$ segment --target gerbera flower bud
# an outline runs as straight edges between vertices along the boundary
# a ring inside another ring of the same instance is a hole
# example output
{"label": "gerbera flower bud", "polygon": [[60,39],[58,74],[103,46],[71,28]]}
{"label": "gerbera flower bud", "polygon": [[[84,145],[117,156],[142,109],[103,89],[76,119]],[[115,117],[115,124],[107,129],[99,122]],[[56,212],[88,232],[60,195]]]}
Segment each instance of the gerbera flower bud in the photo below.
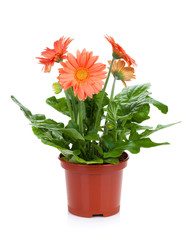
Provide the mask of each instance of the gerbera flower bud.
{"label": "gerbera flower bud", "polygon": [[62,90],[60,87],[62,86],[58,83],[56,81],[55,84],[54,82],[52,86],[55,93],[55,94],[59,94]]}
{"label": "gerbera flower bud", "polygon": [[67,60],[68,61],[59,63],[61,64],[63,68],[60,68],[59,71],[60,75],[58,77],[58,83],[61,84],[61,88],[65,90],[73,86],[73,90],[76,97],[78,95],[79,100],[84,100],[88,97],[92,98],[92,95],[97,93],[101,90],[104,83],[102,80],[106,78],[106,72],[104,71],[106,67],[106,65],[101,63],[96,63],[97,59],[98,61],[98,56],[93,56],[93,52],[89,52],[85,49],[81,52],[81,54],[79,50],[77,50],[76,57],[69,53],[67,55]]}
{"label": "gerbera flower bud", "polygon": [[113,58],[117,59],[121,59],[121,58],[125,60],[127,62],[128,66],[132,66],[130,65],[136,66],[136,64],[135,60],[130,57],[120,45],[115,42],[114,38],[107,35],[105,37],[112,46],[113,50]]}
{"label": "gerbera flower bud", "polygon": [[[135,79],[134,68],[130,67],[125,67],[125,62],[122,60],[117,60],[119,61],[114,61],[113,64],[111,71],[113,75],[117,80],[121,80],[123,83],[126,88],[127,86],[125,82],[126,81],[131,81],[131,79]],[[108,61],[109,65],[111,64],[111,61]]]}

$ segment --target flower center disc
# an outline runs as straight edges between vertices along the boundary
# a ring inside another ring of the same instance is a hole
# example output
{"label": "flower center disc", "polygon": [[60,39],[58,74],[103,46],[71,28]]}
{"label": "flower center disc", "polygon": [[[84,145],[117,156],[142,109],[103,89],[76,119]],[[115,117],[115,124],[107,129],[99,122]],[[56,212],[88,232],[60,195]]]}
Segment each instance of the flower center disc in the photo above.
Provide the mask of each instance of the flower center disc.
{"label": "flower center disc", "polygon": [[83,81],[84,80],[88,77],[88,73],[86,69],[84,68],[79,68],[76,73],[76,76],[79,81]]}

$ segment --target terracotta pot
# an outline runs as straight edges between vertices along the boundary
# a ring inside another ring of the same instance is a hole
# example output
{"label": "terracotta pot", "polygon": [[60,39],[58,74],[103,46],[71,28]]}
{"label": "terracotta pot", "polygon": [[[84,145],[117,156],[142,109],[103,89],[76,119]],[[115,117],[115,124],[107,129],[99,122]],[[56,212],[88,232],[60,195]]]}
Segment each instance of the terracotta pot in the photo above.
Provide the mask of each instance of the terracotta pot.
{"label": "terracotta pot", "polygon": [[86,165],[80,164],[70,163],[61,159],[61,154],[58,159],[61,161],[61,166],[65,169],[66,177],[66,181],[68,201],[68,209],[70,213],[83,217],[90,217],[100,215],[105,217],[113,215],[119,212],[120,206],[120,198],[121,194],[122,178],[123,168],[125,168],[127,164],[128,157],[123,161],[116,165],[111,164],[91,165]]}

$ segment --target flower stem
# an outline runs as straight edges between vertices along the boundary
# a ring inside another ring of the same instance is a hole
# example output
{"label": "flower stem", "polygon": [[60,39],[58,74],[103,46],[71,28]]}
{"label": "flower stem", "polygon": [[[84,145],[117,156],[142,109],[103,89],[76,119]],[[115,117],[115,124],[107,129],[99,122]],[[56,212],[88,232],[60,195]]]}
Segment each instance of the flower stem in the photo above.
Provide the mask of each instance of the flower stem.
{"label": "flower stem", "polygon": [[72,87],[69,89],[72,101],[73,112],[74,116],[74,120],[76,123],[77,119],[77,115],[76,106],[74,93]]}
{"label": "flower stem", "polygon": [[97,129],[100,124],[101,117],[100,115],[103,101],[105,93],[106,88],[108,83],[111,71],[113,64],[113,63],[115,59],[113,58],[110,65],[107,77],[105,83],[104,87],[103,88],[100,100],[98,107],[97,115],[96,116],[95,129]]}
{"label": "flower stem", "polygon": [[73,114],[70,101],[69,98],[67,90],[64,90],[66,98],[68,108],[71,119],[74,120]]}
{"label": "flower stem", "polygon": [[117,130],[115,128],[114,133],[114,139],[116,143],[117,141]]}
{"label": "flower stem", "polygon": [[85,151],[84,147],[81,147],[81,152],[82,150],[84,160],[88,160],[88,157]]}
{"label": "flower stem", "polygon": [[115,76],[113,83],[113,84],[111,92],[110,101],[112,101],[114,96],[115,85],[117,78]]}
{"label": "flower stem", "polygon": [[95,158],[94,157],[94,154],[95,150],[94,145],[95,143],[93,139],[92,141],[92,148],[91,159]]}
{"label": "flower stem", "polygon": [[82,117],[83,109],[83,101],[80,101],[79,99],[79,106],[78,104],[79,112],[79,129],[81,134],[83,135],[83,121]]}

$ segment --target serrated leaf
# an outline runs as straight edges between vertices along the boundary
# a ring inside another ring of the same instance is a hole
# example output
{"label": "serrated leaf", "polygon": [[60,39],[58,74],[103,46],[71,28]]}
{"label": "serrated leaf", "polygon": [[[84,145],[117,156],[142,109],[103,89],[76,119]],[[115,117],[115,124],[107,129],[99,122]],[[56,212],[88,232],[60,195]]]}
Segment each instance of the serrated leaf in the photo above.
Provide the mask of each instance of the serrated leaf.
{"label": "serrated leaf", "polygon": [[115,129],[116,131],[117,125],[117,116],[118,106],[116,102],[111,101],[109,105],[108,104],[107,113],[107,118],[106,118],[108,122],[108,126],[109,125],[113,128],[111,129]]}
{"label": "serrated leaf", "polygon": [[150,138],[143,138],[145,139],[141,139],[133,141],[122,142],[117,144],[113,149],[108,152],[104,153],[104,158],[114,157],[118,157],[126,150],[130,151],[131,153],[135,154],[140,152],[140,148],[142,147],[144,148],[148,148],[163,145],[170,144],[166,142],[162,143],[157,143],[153,142]]}
{"label": "serrated leaf", "polygon": [[123,126],[127,129],[130,130],[132,129],[137,130],[142,130],[150,129],[154,128],[150,126],[146,126],[140,125],[136,123],[127,123]]}
{"label": "serrated leaf", "polygon": [[142,133],[140,134],[140,138],[143,138],[148,136],[155,132],[160,130],[174,125],[178,123],[179,123],[181,122],[177,122],[175,123],[164,125],[156,125],[158,126],[154,129],[150,130],[151,129],[147,129]]}

